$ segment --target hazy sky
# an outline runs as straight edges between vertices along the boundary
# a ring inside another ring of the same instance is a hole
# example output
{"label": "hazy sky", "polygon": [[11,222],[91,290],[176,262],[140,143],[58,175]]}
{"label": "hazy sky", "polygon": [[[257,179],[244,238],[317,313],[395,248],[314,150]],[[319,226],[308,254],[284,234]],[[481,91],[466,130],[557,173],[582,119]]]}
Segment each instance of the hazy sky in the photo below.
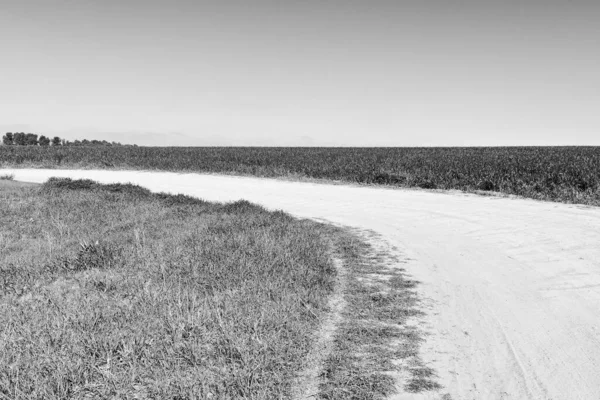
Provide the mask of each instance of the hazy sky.
{"label": "hazy sky", "polygon": [[156,0],[0,0],[0,131],[23,131],[74,138],[95,138],[147,145],[276,145],[397,146],[466,145],[600,145],[600,1],[537,0],[415,1],[343,0],[212,1]]}

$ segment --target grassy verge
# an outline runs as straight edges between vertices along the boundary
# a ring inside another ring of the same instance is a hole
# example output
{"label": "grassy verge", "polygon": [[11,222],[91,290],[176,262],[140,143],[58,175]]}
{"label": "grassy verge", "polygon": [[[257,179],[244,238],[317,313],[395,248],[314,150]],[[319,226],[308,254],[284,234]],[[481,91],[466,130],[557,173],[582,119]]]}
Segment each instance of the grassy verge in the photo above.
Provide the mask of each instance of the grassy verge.
{"label": "grassy verge", "polygon": [[281,212],[270,212],[244,201],[228,204],[212,204],[184,196],[154,194],[133,185],[101,185],[90,181],[52,180],[42,186],[24,186],[5,182],[0,189],[0,399],[132,398],[189,399],[203,398],[226,399],[240,398],[263,399],[288,398],[296,374],[312,344],[335,279],[335,270],[322,226],[312,222],[296,220]]}
{"label": "grassy verge", "polygon": [[3,180],[0,188],[0,399],[61,399],[65,398],[258,399],[316,398],[329,399],[379,399],[397,391],[414,392],[439,389],[434,372],[418,357],[422,333],[408,322],[421,315],[415,290],[418,283],[407,278],[389,249],[377,247],[382,241],[342,229],[292,218],[281,212],[270,212],[246,202],[215,204],[184,196],[153,194],[141,187],[121,184],[103,185],[87,180],[53,179],[41,186]]}

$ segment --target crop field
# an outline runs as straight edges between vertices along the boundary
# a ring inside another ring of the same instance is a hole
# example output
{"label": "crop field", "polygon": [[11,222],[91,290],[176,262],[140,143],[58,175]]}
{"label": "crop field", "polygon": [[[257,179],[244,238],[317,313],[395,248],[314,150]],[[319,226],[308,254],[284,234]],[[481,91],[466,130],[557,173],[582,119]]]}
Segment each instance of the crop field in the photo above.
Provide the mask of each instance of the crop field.
{"label": "crop field", "polygon": [[497,192],[544,200],[595,205],[600,205],[600,147],[509,147],[487,148],[191,148],[166,147],[156,148],[130,146],[118,147],[41,147],[0,146],[0,166],[10,167],[81,168],[105,168],[209,172],[274,177],[329,179],[358,183],[412,187]]}

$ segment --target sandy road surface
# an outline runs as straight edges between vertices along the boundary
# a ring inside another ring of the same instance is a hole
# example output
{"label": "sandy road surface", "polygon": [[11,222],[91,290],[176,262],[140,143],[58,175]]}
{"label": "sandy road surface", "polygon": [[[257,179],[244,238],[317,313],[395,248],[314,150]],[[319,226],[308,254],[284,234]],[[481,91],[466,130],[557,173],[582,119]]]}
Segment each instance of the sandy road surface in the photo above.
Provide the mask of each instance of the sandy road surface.
{"label": "sandy road surface", "polygon": [[420,191],[289,182],[274,180],[190,174],[108,171],[0,170],[0,174],[13,171],[17,180],[41,182],[52,176],[84,177],[103,182],[134,182],[155,191],[180,192],[210,200],[227,201],[243,198],[270,208],[283,209],[298,216],[325,219],[336,223],[374,230],[400,249],[411,260],[404,266],[412,276],[421,281],[420,293],[427,301],[428,315],[425,321],[429,334],[423,348],[423,358],[436,369],[445,388],[441,393],[420,395],[415,398],[440,398],[446,391],[454,399],[600,399],[600,209],[535,201]]}

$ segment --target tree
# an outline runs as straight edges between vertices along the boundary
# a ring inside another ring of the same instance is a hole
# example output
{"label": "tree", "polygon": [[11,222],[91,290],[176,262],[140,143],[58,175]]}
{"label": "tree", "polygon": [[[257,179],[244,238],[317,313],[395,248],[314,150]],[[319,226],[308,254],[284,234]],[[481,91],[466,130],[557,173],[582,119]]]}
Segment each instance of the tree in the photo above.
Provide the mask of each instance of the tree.
{"label": "tree", "polygon": [[[61,144],[61,138],[57,136],[55,136],[52,140],[52,145],[55,146],[60,146]],[[62,144],[64,144],[63,142]]]}
{"label": "tree", "polygon": [[38,144],[38,134],[28,133],[26,135],[26,145],[31,146],[37,146]]}
{"label": "tree", "polygon": [[21,132],[17,133],[14,133],[13,140],[14,140],[14,144],[21,146],[25,146],[27,144],[26,137],[25,133]]}
{"label": "tree", "polygon": [[14,143],[13,135],[11,132],[7,132],[3,137],[3,144],[6,145],[13,145]]}
{"label": "tree", "polygon": [[43,135],[39,138],[38,142],[40,146],[46,147],[50,145],[50,139]]}

